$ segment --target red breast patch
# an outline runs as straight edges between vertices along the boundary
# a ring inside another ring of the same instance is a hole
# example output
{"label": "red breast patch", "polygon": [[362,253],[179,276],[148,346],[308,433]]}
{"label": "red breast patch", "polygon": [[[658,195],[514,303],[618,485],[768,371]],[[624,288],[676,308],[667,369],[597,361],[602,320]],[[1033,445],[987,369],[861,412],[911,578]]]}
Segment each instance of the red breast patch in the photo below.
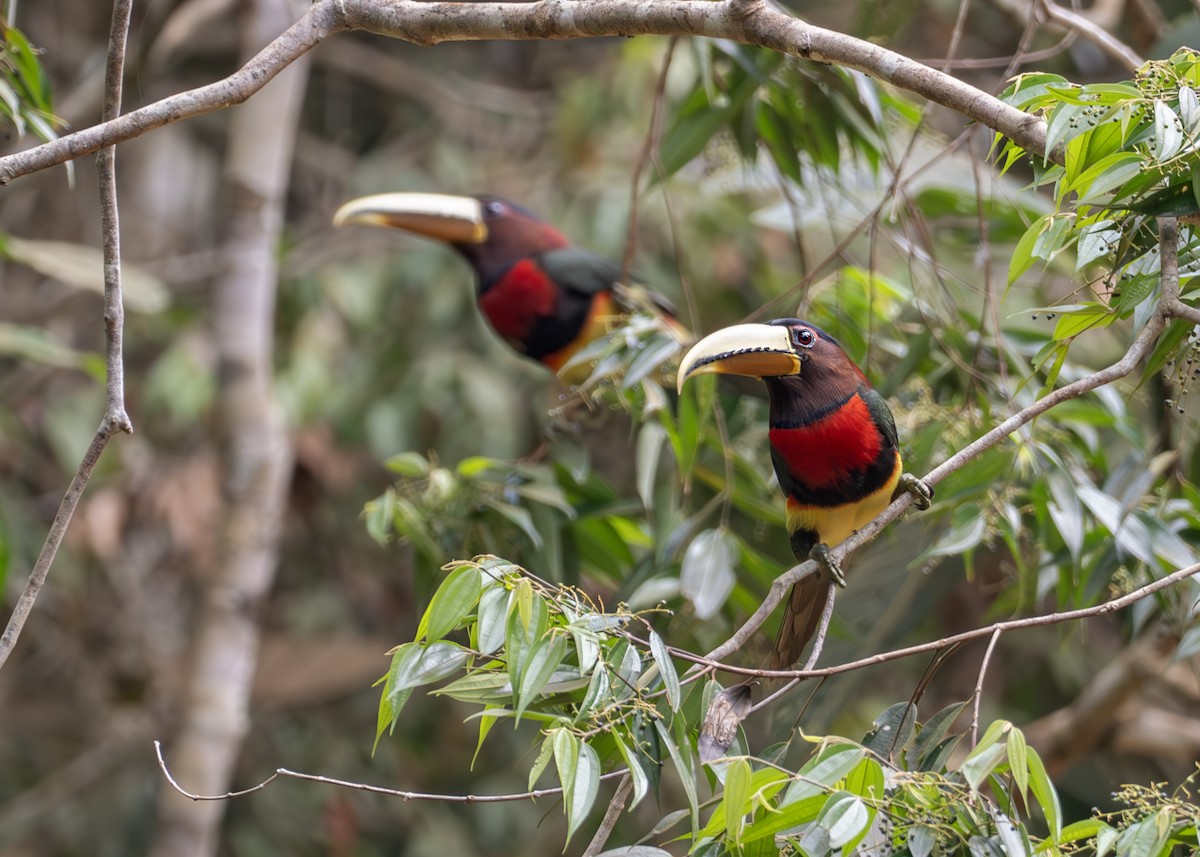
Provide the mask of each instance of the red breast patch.
{"label": "red breast patch", "polygon": [[552,314],[557,296],[557,286],[532,259],[523,259],[514,265],[489,289],[478,298],[479,307],[493,328],[504,338],[520,340],[525,338],[538,318]]}
{"label": "red breast patch", "polygon": [[837,410],[808,425],[794,428],[772,428],[769,432],[769,443],[783,458],[793,476],[810,486],[817,488],[833,485],[850,473],[865,468],[875,461],[882,448],[882,438],[870,415],[867,404],[856,394]]}

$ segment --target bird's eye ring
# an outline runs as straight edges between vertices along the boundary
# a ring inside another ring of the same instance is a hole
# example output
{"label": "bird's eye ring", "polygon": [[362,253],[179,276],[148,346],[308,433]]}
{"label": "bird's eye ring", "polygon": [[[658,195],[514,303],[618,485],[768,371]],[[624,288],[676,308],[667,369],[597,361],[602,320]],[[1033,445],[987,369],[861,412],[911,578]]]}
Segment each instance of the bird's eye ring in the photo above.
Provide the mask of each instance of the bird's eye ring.
{"label": "bird's eye ring", "polygon": [[812,330],[806,327],[798,327],[793,329],[792,334],[792,339],[796,346],[807,348],[812,348],[815,344],[816,340],[816,336]]}
{"label": "bird's eye ring", "polygon": [[498,216],[504,213],[504,206],[501,202],[493,200],[485,203],[483,207],[485,214],[494,216]]}

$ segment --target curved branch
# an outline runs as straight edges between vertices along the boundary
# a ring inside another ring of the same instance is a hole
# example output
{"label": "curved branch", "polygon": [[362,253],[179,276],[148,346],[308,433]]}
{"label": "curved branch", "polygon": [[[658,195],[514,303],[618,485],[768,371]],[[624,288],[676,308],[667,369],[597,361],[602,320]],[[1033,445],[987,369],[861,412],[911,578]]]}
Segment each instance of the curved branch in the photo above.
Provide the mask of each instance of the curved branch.
{"label": "curved branch", "polygon": [[[244,102],[284,68],[329,35],[347,29],[357,29],[429,46],[443,41],[557,39],[648,35],[705,36],[757,45],[811,61],[834,64],[859,71],[951,109],[1007,137],[1031,153],[1045,155],[1046,124],[1041,118],[1015,109],[990,94],[893,51],[847,35],[812,25],[767,6],[766,0],[594,0],[541,0],[525,3],[422,2],[418,0],[317,0],[304,16],[236,72],[219,81],[166,98],[122,116],[22,152],[0,158],[0,183],[83,156],[171,123]],[[1050,160],[1060,161],[1061,153],[1048,153]]]}

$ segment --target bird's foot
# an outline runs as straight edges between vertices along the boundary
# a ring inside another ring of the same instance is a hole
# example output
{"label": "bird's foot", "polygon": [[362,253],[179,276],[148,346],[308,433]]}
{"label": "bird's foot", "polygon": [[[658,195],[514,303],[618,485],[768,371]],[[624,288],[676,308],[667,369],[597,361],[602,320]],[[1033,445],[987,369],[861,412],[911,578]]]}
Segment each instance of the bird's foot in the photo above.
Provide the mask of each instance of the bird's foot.
{"label": "bird's foot", "polygon": [[898,488],[911,494],[914,499],[914,505],[921,510],[926,510],[930,508],[934,494],[934,488],[924,481],[912,474],[906,472],[901,474]]}
{"label": "bird's foot", "polygon": [[846,584],[845,576],[838,562],[834,560],[827,545],[823,543],[818,543],[811,548],[809,558],[816,562],[828,575],[838,587],[844,588]]}

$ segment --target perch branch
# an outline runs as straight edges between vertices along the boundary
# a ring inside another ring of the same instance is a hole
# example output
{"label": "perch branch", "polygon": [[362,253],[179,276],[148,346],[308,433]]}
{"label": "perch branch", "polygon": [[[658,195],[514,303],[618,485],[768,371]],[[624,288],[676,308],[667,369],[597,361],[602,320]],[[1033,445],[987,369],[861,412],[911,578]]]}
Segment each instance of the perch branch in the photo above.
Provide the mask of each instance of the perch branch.
{"label": "perch branch", "polygon": [[763,678],[808,678],[829,676],[912,656],[932,652],[957,644],[983,638],[993,634],[1032,627],[1056,624],[1104,615],[1120,610],[1152,594],[1200,573],[1200,563],[1177,571],[1143,586],[1123,596],[1090,607],[1013,620],[1008,620],[939,639],[866,657],[858,660],[820,669],[804,670],[772,670],[741,667],[724,663],[670,646],[669,651],[675,656],[705,667],[735,674]]}
{"label": "perch branch", "polygon": [[859,71],[951,109],[1007,137],[1028,151],[1061,162],[1061,152],[1045,153],[1046,122],[1010,106],[990,94],[879,45],[810,24],[770,8],[764,0],[655,0],[605,0],[588,4],[570,0],[541,0],[525,3],[466,3],[413,0],[319,0],[296,22],[236,72],[214,83],[173,95],[122,116],[0,159],[0,183],[83,156],[170,123],[244,102],[293,61],[331,34],[348,29],[362,30],[423,45],[433,45],[444,41],[558,39],[648,35],[704,36],[757,45],[811,61],[834,64]]}

